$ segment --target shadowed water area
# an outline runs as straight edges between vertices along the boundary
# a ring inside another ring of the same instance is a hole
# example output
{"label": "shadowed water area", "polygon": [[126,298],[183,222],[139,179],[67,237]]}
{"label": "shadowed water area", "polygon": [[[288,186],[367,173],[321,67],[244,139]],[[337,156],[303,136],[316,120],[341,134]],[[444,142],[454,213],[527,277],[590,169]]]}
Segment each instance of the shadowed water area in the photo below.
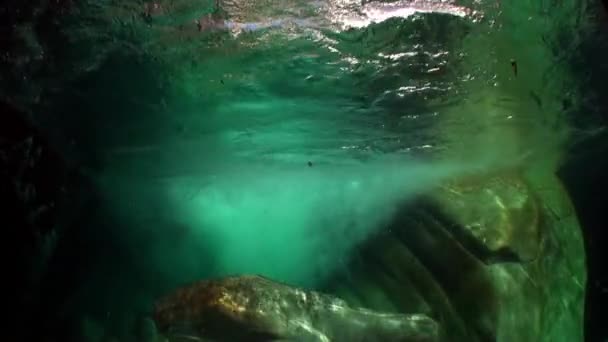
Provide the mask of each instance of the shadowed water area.
{"label": "shadowed water area", "polygon": [[[0,143],[17,142],[0,155],[3,164],[22,157],[34,162],[8,169],[16,196],[22,201],[36,242],[27,253],[30,272],[17,286],[28,293],[16,299],[21,311],[15,315],[16,328],[36,321],[36,332],[22,332],[22,340],[74,341],[355,341],[415,341],[583,341],[588,272],[580,207],[572,198],[572,182],[561,178],[579,147],[605,137],[600,76],[607,72],[587,54],[591,47],[603,48],[601,4],[589,1],[521,1],[187,0],[76,0],[57,3],[21,4],[3,12],[10,25],[1,83],[2,98],[36,135],[8,129]],[[48,157],[59,171],[36,171],[53,181],[53,187],[33,191],[26,178]],[[201,284],[165,298],[176,289],[201,280]]]}

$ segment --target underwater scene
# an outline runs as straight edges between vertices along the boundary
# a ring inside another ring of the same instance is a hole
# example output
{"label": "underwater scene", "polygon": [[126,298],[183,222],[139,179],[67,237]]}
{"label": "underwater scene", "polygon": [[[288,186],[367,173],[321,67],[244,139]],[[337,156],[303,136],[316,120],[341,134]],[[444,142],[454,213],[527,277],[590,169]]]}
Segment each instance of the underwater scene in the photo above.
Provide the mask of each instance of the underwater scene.
{"label": "underwater scene", "polygon": [[3,341],[150,342],[238,342],[242,341],[329,342],[545,342],[608,341],[605,308],[608,303],[607,235],[608,151],[608,12],[600,0],[6,0],[0,7],[0,184],[7,318]]}

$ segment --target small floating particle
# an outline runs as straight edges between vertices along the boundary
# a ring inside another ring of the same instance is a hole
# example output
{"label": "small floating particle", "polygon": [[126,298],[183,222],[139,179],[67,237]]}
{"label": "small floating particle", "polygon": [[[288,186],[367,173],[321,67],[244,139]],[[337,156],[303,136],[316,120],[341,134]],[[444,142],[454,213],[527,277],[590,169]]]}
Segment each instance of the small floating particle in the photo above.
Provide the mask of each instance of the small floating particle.
{"label": "small floating particle", "polygon": [[517,76],[518,72],[518,70],[517,61],[515,59],[511,59],[510,64],[511,62],[511,66],[513,70],[514,75]]}

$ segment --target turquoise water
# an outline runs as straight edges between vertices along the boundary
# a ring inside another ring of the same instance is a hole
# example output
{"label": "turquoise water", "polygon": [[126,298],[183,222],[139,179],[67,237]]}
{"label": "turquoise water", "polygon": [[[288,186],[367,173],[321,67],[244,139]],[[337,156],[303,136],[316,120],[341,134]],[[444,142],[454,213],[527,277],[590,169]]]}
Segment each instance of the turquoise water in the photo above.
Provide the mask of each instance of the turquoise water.
{"label": "turquoise water", "polygon": [[54,65],[61,78],[40,75],[18,102],[33,112],[34,120],[51,136],[55,144],[85,175],[95,189],[96,203],[80,221],[85,242],[70,242],[92,250],[71,290],[74,299],[68,306],[75,317],[92,317],[117,335],[125,334],[126,318],[149,312],[150,304],[162,293],[193,280],[240,274],[260,274],[285,283],[316,289],[326,288],[336,274],[347,271],[357,248],[376,235],[386,233],[403,204],[434,191],[452,179],[522,168],[533,179],[556,170],[573,138],[583,139],[589,132],[573,125],[562,103],[566,101],[576,107],[584,96],[568,63],[570,47],[557,48],[566,39],[573,48],[590,33],[590,4],[561,2],[559,6],[537,1],[393,1],[389,2],[329,1],[133,1],[83,1],[61,23],[67,44]]}
{"label": "turquoise water", "polygon": [[[130,17],[138,5],[107,6],[111,19],[92,14],[102,27],[92,26],[85,38],[103,40],[93,28],[115,37],[109,46],[120,50],[131,66],[114,61],[98,67],[108,82],[90,84],[83,90],[86,103],[107,103],[91,139],[105,169],[95,175],[110,205],[134,222],[133,229],[165,229],[150,227],[154,221],[167,220],[183,226],[189,238],[174,261],[170,254],[149,250],[150,255],[166,255],[168,271],[179,270],[172,277],[186,279],[201,274],[259,273],[300,285],[315,286],[347,258],[351,249],[370,234],[379,231],[399,203],[436,186],[448,177],[515,164],[539,154],[550,156],[561,142],[567,124],[559,111],[540,109],[534,98],[544,102],[561,89],[558,78],[540,86],[550,70],[539,69],[535,59],[545,60],[551,52],[549,46],[531,45],[516,30],[520,15],[506,15],[512,9],[542,15],[542,7],[503,8],[504,14],[494,13],[491,3],[469,7],[428,2],[380,4],[330,3],[223,4],[223,15],[238,23],[269,22],[267,29],[251,30],[234,26],[223,30],[199,31],[194,20],[200,14],[214,13],[213,4],[159,3],[149,22]],[[194,266],[201,250],[214,256],[216,269],[211,271]],[[272,25],[298,16],[316,25]],[[550,30],[537,20],[530,19],[525,32]],[[517,58],[519,69],[516,77],[509,60]],[[173,240],[171,229],[156,234]],[[186,273],[175,265],[192,265]],[[139,79],[138,73],[146,73],[150,80]]]}

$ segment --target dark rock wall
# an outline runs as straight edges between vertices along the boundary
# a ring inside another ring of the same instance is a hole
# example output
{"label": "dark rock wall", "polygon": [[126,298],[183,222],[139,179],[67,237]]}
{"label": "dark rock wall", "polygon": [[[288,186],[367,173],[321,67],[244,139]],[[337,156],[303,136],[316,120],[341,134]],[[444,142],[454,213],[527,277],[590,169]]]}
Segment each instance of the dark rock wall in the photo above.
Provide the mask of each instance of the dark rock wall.
{"label": "dark rock wall", "polygon": [[83,189],[78,170],[70,166],[28,119],[27,115],[6,103],[0,103],[0,111],[2,115],[2,124],[0,128],[0,208],[2,219],[2,247],[4,267],[3,272],[9,288],[8,304],[10,324],[7,324],[9,336],[20,336],[33,331],[30,326],[38,324],[38,311],[41,307],[41,284],[46,276],[48,266],[67,227],[75,216],[73,210],[78,210],[83,203],[81,193]]}

